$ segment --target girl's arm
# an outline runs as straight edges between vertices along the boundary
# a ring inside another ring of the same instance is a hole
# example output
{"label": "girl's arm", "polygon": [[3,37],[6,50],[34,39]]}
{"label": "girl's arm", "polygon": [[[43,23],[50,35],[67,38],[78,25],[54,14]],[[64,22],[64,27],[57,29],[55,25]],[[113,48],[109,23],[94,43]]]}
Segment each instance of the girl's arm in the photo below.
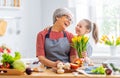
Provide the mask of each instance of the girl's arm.
{"label": "girl's arm", "polygon": [[93,49],[91,45],[90,44],[89,42],[87,45],[87,55],[88,57],[92,56],[92,53]]}
{"label": "girl's arm", "polygon": [[70,56],[70,62],[73,63],[74,63],[74,61],[79,57],[77,55],[74,55]]}

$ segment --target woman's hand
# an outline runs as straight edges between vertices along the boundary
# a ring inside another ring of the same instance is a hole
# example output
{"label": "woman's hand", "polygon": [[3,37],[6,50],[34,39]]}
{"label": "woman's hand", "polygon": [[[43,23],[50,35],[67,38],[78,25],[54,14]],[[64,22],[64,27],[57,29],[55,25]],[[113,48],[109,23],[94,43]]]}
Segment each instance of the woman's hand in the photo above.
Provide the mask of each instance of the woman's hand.
{"label": "woman's hand", "polygon": [[53,67],[52,66],[52,70],[56,72],[58,68],[57,69],[57,64],[61,62],[62,61],[57,60],[59,61],[53,62],[55,63]]}
{"label": "woman's hand", "polygon": [[59,60],[55,62],[50,60],[43,56],[38,56],[39,61],[46,66],[51,67],[57,67],[57,65],[60,61]]}
{"label": "woman's hand", "polygon": [[53,67],[57,67],[58,66],[56,65],[62,61],[57,60],[55,63],[55,66]]}

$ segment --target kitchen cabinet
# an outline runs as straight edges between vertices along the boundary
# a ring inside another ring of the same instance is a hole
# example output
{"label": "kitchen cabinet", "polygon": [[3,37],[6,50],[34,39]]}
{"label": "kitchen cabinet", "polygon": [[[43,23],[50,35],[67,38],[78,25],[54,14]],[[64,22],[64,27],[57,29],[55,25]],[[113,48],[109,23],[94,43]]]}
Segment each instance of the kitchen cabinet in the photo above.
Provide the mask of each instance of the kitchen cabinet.
{"label": "kitchen cabinet", "polygon": [[14,33],[19,34],[20,32],[20,26],[21,12],[20,7],[21,9],[21,0],[0,0],[0,12],[1,12],[0,16],[0,20],[5,20],[7,23],[7,30],[9,34],[12,33]]}

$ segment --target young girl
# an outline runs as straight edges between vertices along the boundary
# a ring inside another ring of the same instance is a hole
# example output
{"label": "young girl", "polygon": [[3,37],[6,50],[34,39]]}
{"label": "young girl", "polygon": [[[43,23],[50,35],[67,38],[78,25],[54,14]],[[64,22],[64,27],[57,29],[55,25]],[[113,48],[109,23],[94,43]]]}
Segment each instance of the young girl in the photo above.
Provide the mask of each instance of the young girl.
{"label": "young girl", "polygon": [[[98,29],[95,23],[93,23],[89,20],[87,19],[83,19],[82,21],[81,19],[75,28],[76,34],[79,36],[85,35],[91,33],[92,31],[92,36],[96,44],[98,41]],[[87,51],[81,54],[84,56],[85,60],[85,62],[89,63],[88,64],[88,65],[92,65],[92,63],[90,59],[89,58],[92,54],[92,47],[88,41],[87,47]]]}

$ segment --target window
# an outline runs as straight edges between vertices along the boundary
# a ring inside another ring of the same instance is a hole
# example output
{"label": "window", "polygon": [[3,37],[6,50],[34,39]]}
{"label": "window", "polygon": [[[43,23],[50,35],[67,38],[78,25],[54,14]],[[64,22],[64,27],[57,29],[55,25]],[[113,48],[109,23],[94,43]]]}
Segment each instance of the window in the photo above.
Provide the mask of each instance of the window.
{"label": "window", "polygon": [[[76,22],[77,22],[81,19],[85,18],[90,19],[94,22],[97,23],[99,30],[99,37],[100,37],[104,34],[108,35],[109,36],[113,35],[113,36],[117,37],[120,36],[120,4],[119,0],[77,0],[75,1],[76,15]],[[96,45],[92,47],[94,47],[94,50],[93,55],[109,56],[111,56],[109,47],[104,45],[99,44],[98,43],[96,47]],[[120,48],[117,48],[117,54],[119,50],[118,49]],[[118,54],[117,56],[119,56]]]}

